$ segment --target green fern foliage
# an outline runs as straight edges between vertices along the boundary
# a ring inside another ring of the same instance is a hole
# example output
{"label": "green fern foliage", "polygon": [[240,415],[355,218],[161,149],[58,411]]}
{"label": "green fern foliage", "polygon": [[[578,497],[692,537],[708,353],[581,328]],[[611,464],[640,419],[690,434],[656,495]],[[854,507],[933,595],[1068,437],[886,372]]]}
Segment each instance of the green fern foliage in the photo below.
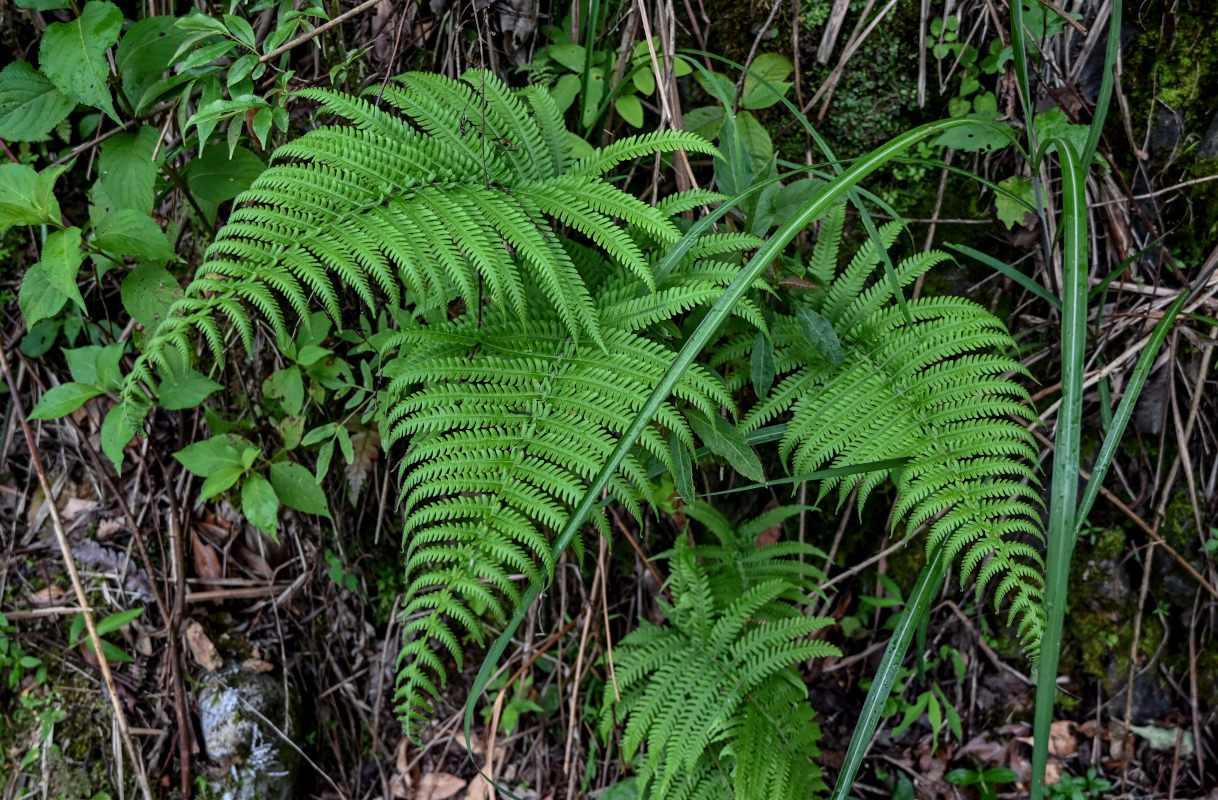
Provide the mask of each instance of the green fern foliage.
{"label": "green fern foliage", "polygon": [[[547,92],[533,87],[513,90],[492,74],[473,70],[457,82],[434,74],[406,74],[360,98],[316,88],[298,93],[338,123],[318,128],[276,150],[270,167],[240,197],[189,286],[148,340],[124,388],[130,417],[142,412],[156,375],[193,356],[197,334],[221,363],[232,332],[252,351],[261,317],[279,342],[290,341],[291,320],[320,307],[340,328],[353,307],[404,309],[398,334],[378,337],[384,360],[386,444],[404,449],[400,477],[409,589],[396,702],[409,731],[417,732],[453,663],[461,666],[464,640],[481,641],[483,613],[501,620],[518,597],[516,576],[547,579],[552,572],[551,538],[674,357],[671,347],[645,330],[718,296],[729,258],[756,243],[736,236],[686,258],[669,275],[655,276],[658,253],[680,236],[672,215],[717,195],[694,192],[651,207],[601,177],[627,159],[679,149],[712,154],[715,149],[697,135],[676,131],[626,138],[575,161],[563,119]],[[638,443],[638,452],[672,467],[669,435],[695,446],[680,408],[690,406],[712,415],[733,402],[718,377],[702,368],[691,370]],[[610,489],[614,499],[637,511],[644,471],[636,457],[623,464]],[[594,299],[591,287],[610,284],[619,289]]]}
{"label": "green fern foliage", "polygon": [[472,308],[487,296],[522,317],[534,293],[551,303],[566,331],[604,345],[599,316],[586,285],[567,250],[559,228],[590,239],[608,259],[653,288],[650,264],[624,226],[635,228],[663,244],[677,240],[678,232],[665,211],[645,204],[600,177],[624,159],[674,149],[713,153],[712,146],[692,133],[668,132],[624,139],[573,163],[567,131],[549,93],[533,87],[514,92],[492,74],[473,70],[459,82],[434,74],[405,74],[384,87],[382,108],[370,95],[362,98],[316,88],[297,93],[345,124],[321,127],[276,150],[272,165],[244,192],[189,286],[153,334],[127,383],[127,397],[138,397],[138,384],[152,385],[153,373],[168,371],[170,348],[189,357],[195,331],[201,333],[218,361],[225,356],[225,319],[251,349],[254,335],[253,309],[281,335],[287,331],[286,311],[304,315],[317,303],[340,322],[347,294],[376,309],[384,300],[419,310],[440,308],[460,297]]}
{"label": "green fern foliage", "polygon": [[[1035,657],[1043,627],[1042,558],[1035,544],[1042,539],[1038,481],[1029,465],[1037,455],[1031,434],[1014,419],[1032,419],[1026,391],[1008,376],[1027,374],[1017,361],[1003,354],[1014,345],[1001,322],[979,305],[964,298],[946,296],[907,301],[912,325],[893,299],[891,282],[878,271],[879,253],[873,241],[862,246],[844,269],[834,275],[841,211],[837,211],[812,256],[810,273],[826,289],[773,323],[776,371],[782,378],[766,398],[751,409],[742,426],[753,430],[787,411],[791,416],[779,451],[793,474],[884,459],[907,458],[906,466],[892,474],[899,496],[893,520],[904,520],[908,531],[929,525],[928,548],[944,547],[960,564],[961,585],[976,572],[980,589],[996,581],[995,604],[1009,600],[1009,618],[1027,652]],[[821,496],[839,487],[842,500],[857,487],[860,505],[889,474],[878,472],[822,482]],[[934,251],[904,259],[894,270],[902,287],[948,256]],[[895,223],[880,230],[884,246],[890,246],[899,232]]]}
{"label": "green fern foliage", "polygon": [[[568,513],[675,356],[670,348],[609,324],[601,329],[601,345],[588,335],[573,336],[553,310],[537,305],[524,321],[495,310],[479,321],[469,315],[457,325],[417,327],[400,333],[386,344],[402,353],[386,370],[392,376],[389,444],[405,442],[400,481],[404,509],[410,589],[405,606],[405,644],[399,662],[398,709],[411,728],[424,720],[446,672],[434,650],[437,643],[460,665],[463,635],[480,642],[483,628],[474,609],[484,609],[501,621],[519,597],[511,574],[537,579],[552,575],[551,536],[565,525]],[[688,448],[694,445],[687,423],[675,404],[666,404],[639,440],[639,456],[626,459],[609,488],[612,498],[638,513],[637,489],[647,482],[641,459],[648,455],[674,469],[666,432],[673,432]],[[706,414],[732,402],[718,378],[701,367],[686,372],[674,396]],[[606,536],[603,516],[593,518]]]}
{"label": "green fern foliage", "polygon": [[670,603],[660,603],[668,621],[658,626],[644,621],[615,648],[616,684],[606,685],[602,732],[623,723],[622,756],[629,762],[643,748],[639,769],[640,795],[653,799],[808,798],[826,790],[816,759],[820,732],[796,665],[807,659],[841,655],[835,646],[809,637],[834,620],[804,616],[803,608],[824,576],[810,563],[825,556],[816,549],[793,542],[754,547],[756,533],[801,509],[794,507],[779,509],[735,531],[720,514],[697,504],[688,510],[706,523],[720,543],[693,547],[682,538],[668,555]]}

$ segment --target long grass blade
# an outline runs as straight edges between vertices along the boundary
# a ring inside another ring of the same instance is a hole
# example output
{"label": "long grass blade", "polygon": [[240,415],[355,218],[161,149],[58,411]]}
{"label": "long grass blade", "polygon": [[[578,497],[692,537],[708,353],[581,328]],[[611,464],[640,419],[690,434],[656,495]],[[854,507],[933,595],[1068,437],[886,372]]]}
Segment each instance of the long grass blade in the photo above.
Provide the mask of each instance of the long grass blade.
{"label": "long grass blade", "polygon": [[782,485],[786,485],[837,478],[853,475],[898,469],[908,463],[908,458],[893,458],[838,467],[757,483],[705,494],[698,496],[707,497],[731,494]]}
{"label": "long grass blade", "polygon": [[996,270],[1049,304],[1058,311],[1062,310],[1062,301],[1050,292],[1038,281],[1015,268],[987,254],[967,246],[947,243],[946,247],[968,256]]}
{"label": "long grass blade", "polygon": [[1050,142],[1057,151],[1061,167],[1063,212],[1062,225],[1063,257],[1062,314],[1061,336],[1062,400],[1059,408],[1050,498],[1050,511],[1047,535],[1046,594],[1046,625],[1038,666],[1034,726],[1032,800],[1043,798],[1050,731],[1056,694],[1056,682],[1061,646],[1061,635],[1068,592],[1069,567],[1075,541],[1083,384],[1085,368],[1088,264],[1087,253],[1087,217],[1084,193],[1086,170],[1070,144],[1060,138]]}
{"label": "long grass blade", "polygon": [[1120,33],[1122,17],[1122,0],[1114,0],[1109,18],[1104,67],[1101,76],[1101,82],[1092,122],[1089,129],[1088,138],[1080,159],[1084,165],[1089,165],[1098,146],[1107,114],[1113,90],[1115,66],[1120,47]]}
{"label": "long grass blade", "polygon": [[884,708],[901,667],[913,636],[927,616],[932,602],[941,590],[949,561],[942,547],[933,550],[917,579],[886,648],[843,760],[831,800],[847,800],[859,769],[872,741]]}

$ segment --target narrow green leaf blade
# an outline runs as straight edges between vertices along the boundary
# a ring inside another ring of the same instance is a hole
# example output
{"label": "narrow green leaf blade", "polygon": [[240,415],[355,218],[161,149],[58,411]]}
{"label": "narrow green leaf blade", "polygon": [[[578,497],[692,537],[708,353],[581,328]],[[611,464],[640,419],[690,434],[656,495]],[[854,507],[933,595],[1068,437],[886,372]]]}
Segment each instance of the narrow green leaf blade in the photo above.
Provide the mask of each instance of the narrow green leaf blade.
{"label": "narrow green leaf blade", "polygon": [[800,306],[796,311],[796,317],[805,340],[814,349],[828,362],[836,367],[841,366],[844,356],[840,340],[831,323],[826,320],[808,306]]}
{"label": "narrow green leaf blade", "polygon": [[687,417],[694,431],[711,452],[722,457],[738,472],[756,482],[765,482],[764,470],[757,455],[744,439],[742,434],[727,420],[717,416],[710,420],[698,412],[689,411]]}

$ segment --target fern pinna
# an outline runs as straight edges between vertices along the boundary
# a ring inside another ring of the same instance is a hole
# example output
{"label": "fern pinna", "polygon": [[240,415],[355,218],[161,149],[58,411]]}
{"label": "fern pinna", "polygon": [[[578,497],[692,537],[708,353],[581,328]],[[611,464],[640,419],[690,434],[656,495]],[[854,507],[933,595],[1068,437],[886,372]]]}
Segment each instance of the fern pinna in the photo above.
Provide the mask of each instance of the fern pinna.
{"label": "fern pinna", "polygon": [[602,734],[615,724],[624,724],[621,748],[628,761],[646,744],[639,768],[640,796],[660,800],[772,798],[778,800],[812,797],[826,789],[816,759],[820,734],[797,665],[807,659],[841,655],[835,646],[809,637],[834,622],[831,618],[805,617],[804,609],[825,577],[811,562],[826,558],[817,548],[789,541],[754,547],[758,533],[803,509],[797,506],[778,508],[735,528],[716,512],[698,502],[686,509],[720,540],[716,545],[690,546],[682,536],[667,557],[671,603],[660,603],[667,620],[662,626],[644,621],[615,648],[616,682],[605,685]]}
{"label": "fern pinna", "polygon": [[[1032,419],[1026,391],[1006,375],[1027,374],[1019,362],[1001,353],[1014,345],[1002,323],[978,304],[952,295],[911,300],[904,309],[894,301],[891,281],[876,271],[881,259],[874,240],[864,244],[839,274],[835,269],[843,211],[839,208],[824,224],[808,272],[825,290],[807,293],[807,299],[773,323],[777,386],[751,409],[741,427],[752,431],[783,413],[791,412],[779,451],[794,475],[825,468],[904,457],[906,466],[891,472],[899,494],[892,519],[904,520],[910,532],[929,525],[928,548],[944,547],[951,558],[961,559],[960,585],[977,571],[979,590],[996,579],[995,605],[1009,599],[1009,617],[1027,653],[1035,658],[1043,626],[1043,562],[1036,544],[1042,539],[1038,482],[1027,462],[1035,461],[1036,451],[1030,432],[1012,418]],[[870,492],[890,476],[886,470],[822,482],[821,497],[838,486],[843,500],[856,487],[861,507]],[[895,266],[895,281],[905,286],[948,256],[932,251],[906,259]],[[894,243],[900,227],[891,223],[879,232],[884,248]]]}

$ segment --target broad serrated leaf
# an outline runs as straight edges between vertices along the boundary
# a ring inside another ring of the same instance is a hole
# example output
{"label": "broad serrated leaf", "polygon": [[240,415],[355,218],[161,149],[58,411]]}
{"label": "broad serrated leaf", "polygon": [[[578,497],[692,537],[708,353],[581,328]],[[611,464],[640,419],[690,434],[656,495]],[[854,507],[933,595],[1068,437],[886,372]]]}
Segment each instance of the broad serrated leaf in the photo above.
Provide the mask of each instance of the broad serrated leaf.
{"label": "broad serrated leaf", "polygon": [[753,163],[763,163],[769,160],[774,154],[773,144],[768,130],[750,111],[742,110],[736,116],[737,133],[743,145],[747,150]]}
{"label": "broad serrated leaf", "polygon": [[75,99],[63,96],[52,82],[27,62],[19,61],[7,65],[0,73],[0,138],[12,142],[35,141],[41,139],[67,117],[76,105]]}
{"label": "broad serrated leaf", "polygon": [[100,443],[102,451],[113,464],[117,473],[121,475],[125,448],[130,441],[134,438],[135,432],[128,421],[124,406],[121,402],[110,409],[103,421],[100,433]]}
{"label": "broad serrated leaf", "polygon": [[204,213],[210,220],[214,220],[219,205],[247,189],[253,181],[264,170],[265,164],[253,153],[244,147],[237,147],[230,160],[226,148],[217,146],[207,147],[201,157],[192,160],[184,172],[187,182]]}
{"label": "broad serrated leaf", "polygon": [[104,52],[117,42],[123,22],[122,12],[114,4],[100,0],[92,0],[85,5],[78,19],[68,22],[57,22],[49,25],[43,35],[39,51],[39,63],[41,70],[61,93],[81,103],[100,109],[117,122],[117,117],[108,83],[110,72]]}
{"label": "broad serrated leaf", "polygon": [[174,277],[162,266],[152,263],[141,263],[123,279],[121,286],[121,298],[124,308],[135,320],[148,329],[153,329],[164,320],[171,304],[183,294],[182,289]]}
{"label": "broad serrated leaf", "polygon": [[305,394],[302,375],[300,369],[294,365],[279,370],[272,374],[263,384],[263,392],[265,396],[278,402],[289,415],[298,415],[302,412]]}
{"label": "broad serrated leaf", "polygon": [[199,499],[208,500],[227,490],[236,484],[246,472],[246,468],[239,466],[226,466],[217,470],[207,477],[199,488]]}
{"label": "broad serrated leaf", "polygon": [[218,383],[192,369],[188,369],[182,374],[168,374],[158,387],[157,394],[161,406],[170,410],[180,410],[198,407],[206,397],[223,387]]}
{"label": "broad serrated leaf", "polygon": [[761,109],[776,104],[792,85],[785,80],[793,71],[793,64],[787,57],[777,53],[762,53],[754,60],[744,81],[740,102],[742,108],[751,109]]}
{"label": "broad serrated leaf", "polygon": [[683,114],[683,129],[697,134],[710,141],[715,139],[718,135],[726,115],[722,106],[703,106],[691,109]]}
{"label": "broad serrated leaf", "polygon": [[[1035,219],[1035,214],[1026,205],[1007,195],[995,192],[995,210],[1000,221],[1009,229],[1017,225],[1026,225]],[[1029,204],[1034,203],[1034,192],[1031,180],[1022,176],[1014,176],[1000,181],[997,184]]]}
{"label": "broad serrated leaf", "polygon": [[53,195],[44,192],[37,172],[27,165],[16,163],[2,163],[0,167],[0,233],[13,226],[46,223],[56,225],[60,224],[60,208]]}
{"label": "broad serrated leaf", "polygon": [[193,78],[190,74],[174,75],[165,80],[164,74],[171,66],[174,53],[190,34],[174,25],[175,17],[166,15],[146,18],[133,23],[123,36],[115,52],[116,69],[121,77],[122,90],[137,114],[167,90]]}
{"label": "broad serrated leaf", "polygon": [[250,446],[249,442],[237,435],[229,433],[216,436],[204,441],[191,444],[174,454],[174,458],[192,473],[201,477],[208,477],[223,469],[234,468],[244,471],[248,466],[244,459],[244,453]]}
{"label": "broad serrated leaf", "polygon": [[676,489],[686,504],[692,504],[695,499],[691,456],[687,449],[675,433],[669,435],[668,441],[675,468],[673,475]]}
{"label": "broad serrated leaf", "polygon": [[73,301],[84,311],[85,304],[77,283],[77,276],[83,260],[83,254],[80,249],[82,240],[80,228],[73,227],[62,231],[57,231],[49,235],[44,244],[40,264],[51,286]]}
{"label": "broad serrated leaf", "polygon": [[330,514],[324,492],[315,477],[303,466],[293,462],[280,461],[272,464],[270,471],[270,481],[280,501],[285,505],[303,512],[329,518]]}
{"label": "broad serrated leaf", "polygon": [[122,378],[120,366],[124,345],[119,342],[103,346],[88,346],[63,351],[74,381],[94,385],[108,391],[117,391],[120,387]]}
{"label": "broad serrated leaf", "polygon": [[174,252],[164,232],[146,213],[130,208],[123,208],[109,214],[98,223],[94,231],[97,248],[113,256],[130,255],[142,260],[164,262],[174,258]]}
{"label": "broad serrated leaf", "polygon": [[760,399],[768,395],[773,383],[775,372],[775,362],[772,341],[763,333],[759,333],[755,336],[750,362],[750,377],[756,396]]}
{"label": "broad serrated leaf", "polygon": [[92,218],[98,220],[115,211],[127,208],[150,216],[153,207],[158,166],[153,159],[158,137],[157,130],[149,126],[142,126],[135,134],[119,134],[102,143],[97,165],[98,178],[90,192],[90,198],[94,207],[91,211]]}
{"label": "broad serrated leaf", "polygon": [[37,323],[55,316],[68,301],[68,297],[53,286],[41,263],[35,263],[28,268],[22,280],[18,295],[18,304],[27,328],[32,330]]}

